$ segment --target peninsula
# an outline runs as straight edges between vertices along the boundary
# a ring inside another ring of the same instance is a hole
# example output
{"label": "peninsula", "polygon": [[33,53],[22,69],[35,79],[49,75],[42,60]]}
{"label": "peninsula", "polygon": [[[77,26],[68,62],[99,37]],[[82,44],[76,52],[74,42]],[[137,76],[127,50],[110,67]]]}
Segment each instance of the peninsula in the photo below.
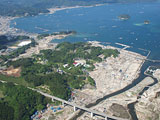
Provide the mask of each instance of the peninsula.
{"label": "peninsula", "polygon": [[[9,60],[1,58],[1,67],[0,74],[0,79],[7,82],[13,82],[17,84],[23,85],[27,87],[33,87],[47,93],[58,97],[67,100],[71,101],[77,104],[77,105],[84,106],[90,103],[92,103],[106,95],[122,89],[133,82],[133,80],[137,78],[140,72],[140,69],[146,57],[136,53],[122,49],[110,46],[105,46],[96,41],[91,41],[87,43],[70,43],[66,42],[58,44],[56,43],[50,43],[51,40],[65,37],[68,35],[72,35],[77,32],[62,32],[54,34],[46,35],[38,35],[36,41],[37,44],[26,50],[25,53],[18,56]],[[72,107],[67,106],[64,108],[66,112],[64,112],[59,115],[54,116],[55,119],[64,119],[69,118],[71,114],[67,113],[72,111]],[[42,118],[45,117],[53,117],[53,114],[46,115],[50,111],[46,110],[46,111]],[[16,77],[20,80],[13,80],[12,76]],[[104,112],[101,110],[97,109],[97,111]],[[112,115],[112,110],[109,114]]]}

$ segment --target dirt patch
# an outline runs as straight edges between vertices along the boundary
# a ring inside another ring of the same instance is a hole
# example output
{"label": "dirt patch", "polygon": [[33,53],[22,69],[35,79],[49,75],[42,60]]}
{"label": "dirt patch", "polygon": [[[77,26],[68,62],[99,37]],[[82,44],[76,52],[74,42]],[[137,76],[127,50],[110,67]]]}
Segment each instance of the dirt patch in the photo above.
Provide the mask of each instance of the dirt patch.
{"label": "dirt patch", "polygon": [[8,76],[20,77],[21,76],[20,72],[21,74],[21,68],[20,67],[16,68],[12,68],[14,67],[12,66],[7,69],[2,71],[1,73]]}
{"label": "dirt patch", "polygon": [[109,109],[112,111],[113,115],[119,117],[129,119],[130,117],[130,116],[126,107],[123,106],[115,103],[113,103],[110,107]]}

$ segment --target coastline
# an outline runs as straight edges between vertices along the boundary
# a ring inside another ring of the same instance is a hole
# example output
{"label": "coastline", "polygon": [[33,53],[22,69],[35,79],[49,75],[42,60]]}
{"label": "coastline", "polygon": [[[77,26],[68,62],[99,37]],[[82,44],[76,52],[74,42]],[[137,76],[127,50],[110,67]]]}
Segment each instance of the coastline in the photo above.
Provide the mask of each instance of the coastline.
{"label": "coastline", "polygon": [[[105,96],[107,92],[109,94],[118,90],[122,89],[133,82],[133,81],[139,77],[140,71],[141,68],[145,61],[146,57],[134,52],[126,50],[121,49],[116,47],[110,46],[105,46],[101,45],[97,42],[92,42],[93,46],[98,46],[103,48],[104,49],[119,49],[120,53],[119,57],[115,58],[112,57],[108,58],[101,63],[96,63],[95,66],[95,72],[93,71],[89,73],[93,79],[94,78],[97,79],[97,86],[99,83],[99,88],[101,92],[103,95],[101,96]],[[106,85],[104,85],[105,81],[109,79],[106,78],[110,78]],[[115,89],[109,90],[110,87],[109,86],[115,87]],[[100,84],[99,80],[102,80],[103,85],[101,84]],[[112,83],[114,83],[114,85],[109,85],[110,81]],[[102,88],[109,88],[105,90],[103,90],[101,91]],[[111,69],[109,70],[113,72],[111,73],[106,69]],[[103,77],[101,78],[98,77],[102,74]],[[115,67],[118,66],[120,67]],[[117,82],[119,81],[120,83]],[[104,86],[106,87],[101,87]],[[113,78],[113,82],[112,80]],[[134,68],[136,69],[133,69]],[[100,93],[99,94],[100,96]]]}
{"label": "coastline", "polygon": [[16,33],[17,29],[11,28],[10,27],[10,21],[15,19],[17,17],[6,17],[0,16],[0,35],[6,34],[10,34],[11,30],[12,32],[15,31]]}
{"label": "coastline", "polygon": [[22,30],[12,27],[10,27],[10,25],[11,21],[15,19],[19,18],[21,17],[8,17],[0,16],[0,35],[16,36],[20,35],[24,36],[22,35],[26,35],[32,38],[35,38],[37,35],[37,33],[32,33],[26,32]]}
{"label": "coastline", "polygon": [[35,41],[39,44],[34,47],[30,47],[32,48],[26,50],[26,53],[22,54],[13,60],[17,60],[17,59],[30,57],[35,54],[39,54],[41,50],[52,49],[54,49],[57,45],[59,43],[52,43],[51,41],[55,39],[62,39],[68,36],[72,35],[73,34],[70,34],[66,35],[52,35],[47,37],[43,37],[45,38],[39,40],[39,39],[36,38]]}
{"label": "coastline", "polygon": [[50,10],[48,11],[50,12],[45,14],[53,14],[58,11],[69,9],[82,8],[86,8],[99,6],[106,5],[104,4],[95,4],[97,5],[84,6],[78,6],[66,7],[62,7],[58,8],[60,7],[54,8],[50,8],[46,10]]}
{"label": "coastline", "polygon": [[[37,37],[37,33],[31,33],[24,31],[23,30],[12,27],[11,29],[10,25],[11,21],[15,19],[20,18],[26,17],[27,16],[12,17],[0,16],[0,35],[6,35],[4,34],[11,35],[16,35],[14,36],[21,35],[27,35],[33,38],[35,38],[36,35]],[[50,12],[46,13],[39,13],[39,15],[44,14],[53,14],[58,11],[69,9],[82,8],[86,8],[99,6],[106,5],[104,4],[95,4],[97,5],[82,6],[78,6],[66,7],[68,6],[64,7],[61,7],[60,8],[58,7],[50,8],[46,9]]]}

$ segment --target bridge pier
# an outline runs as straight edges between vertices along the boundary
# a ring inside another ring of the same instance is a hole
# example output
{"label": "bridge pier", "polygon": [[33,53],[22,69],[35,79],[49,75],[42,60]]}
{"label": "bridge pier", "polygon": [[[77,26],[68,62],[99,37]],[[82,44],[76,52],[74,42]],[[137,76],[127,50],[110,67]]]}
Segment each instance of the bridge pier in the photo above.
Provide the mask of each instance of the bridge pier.
{"label": "bridge pier", "polygon": [[65,103],[63,102],[62,101],[62,106],[65,107]]}
{"label": "bridge pier", "polygon": [[52,102],[54,102],[54,98],[52,98]]}
{"label": "bridge pier", "polygon": [[91,111],[91,117],[92,119],[94,115]]}
{"label": "bridge pier", "polygon": [[105,116],[105,120],[108,120],[107,116],[106,118]]}
{"label": "bridge pier", "polygon": [[76,111],[76,107],[74,105],[74,113]]}
{"label": "bridge pier", "polygon": [[101,116],[102,117],[106,119],[104,120],[107,120],[107,117],[109,120],[109,118],[117,120],[127,120],[129,119],[125,119],[113,116],[110,115],[110,116],[106,114],[103,112],[99,112],[95,110],[90,109],[79,105],[77,105],[74,103],[67,101],[64,100],[60,98],[58,98],[54,96],[50,95],[46,93],[43,93],[43,92],[36,89],[30,88],[28,86],[28,89],[30,89],[39,93],[44,96],[49,98],[54,101],[58,101],[62,103],[62,105],[66,105],[64,104],[69,105],[74,107],[75,110],[75,108],[83,110],[91,114],[91,118],[92,117],[95,115]]}

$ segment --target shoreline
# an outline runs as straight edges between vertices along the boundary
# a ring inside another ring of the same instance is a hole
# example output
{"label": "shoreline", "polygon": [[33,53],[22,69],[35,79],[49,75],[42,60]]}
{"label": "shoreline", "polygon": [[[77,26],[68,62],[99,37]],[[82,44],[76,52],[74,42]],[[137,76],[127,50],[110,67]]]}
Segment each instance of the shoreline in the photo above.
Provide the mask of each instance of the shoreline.
{"label": "shoreline", "polygon": [[[123,67],[118,63],[116,63],[122,59],[124,59],[124,57],[128,57],[127,61],[128,59],[132,59],[128,61],[128,62],[130,61],[131,63],[129,64],[127,63],[126,66],[129,66],[124,69],[125,73],[123,74],[129,74],[133,73],[136,75],[131,75],[130,78],[124,78],[124,75],[122,75],[123,77],[119,79],[123,79],[122,83],[121,81],[120,84],[122,85],[120,85],[122,89],[126,87],[126,86],[130,84],[136,79],[139,77],[141,71],[140,71],[143,64],[144,64],[145,60],[147,57],[142,55],[138,53],[127,50],[124,50],[120,48],[112,46],[108,45],[110,46],[104,46],[100,44],[98,43],[100,42],[94,42],[94,41],[92,42],[93,46],[98,46],[103,48],[104,49],[119,49],[120,51],[120,57],[114,58],[111,57],[106,59],[106,60],[101,63],[96,63],[96,67],[97,71],[96,69],[97,72],[100,71],[97,77],[101,74],[102,74],[102,71],[106,71],[106,72],[105,74],[104,72],[105,75],[109,73],[110,75],[109,71],[107,71],[105,69],[105,63],[107,67],[107,68],[109,67],[113,67],[111,71],[112,71],[112,74],[115,74],[118,76],[122,73],[121,72],[117,72],[117,75],[116,72],[120,67],[123,71]],[[93,79],[95,75],[96,74],[98,74],[93,72],[93,70],[91,73],[90,71],[90,75],[91,75]],[[116,81],[115,80],[115,79],[119,80],[117,78],[113,76],[114,77],[113,82],[114,80],[114,85]],[[120,65],[119,68],[114,67],[117,65]],[[133,71],[132,67],[133,69],[134,66],[136,68],[135,71]],[[125,79],[127,79],[130,81],[126,82],[126,84],[125,81]],[[131,66],[131,64],[134,64],[135,61],[135,65]],[[107,94],[103,94],[104,97]],[[123,63],[124,65],[125,67],[125,62]],[[103,85],[100,85],[100,89],[101,87]],[[99,81],[97,78],[97,82]],[[124,85],[123,84],[124,81],[125,84]],[[115,90],[112,92],[116,91],[118,90]],[[94,73],[92,75],[92,72]],[[102,77],[101,79],[103,79]],[[109,68],[110,69],[112,68]]]}
{"label": "shoreline", "polygon": [[34,37],[38,35],[37,33],[32,33],[26,32],[20,29],[12,27],[10,27],[11,21],[15,19],[19,18],[21,17],[8,17],[0,16],[0,35],[14,36],[23,35],[21,36],[26,35],[32,38],[36,38]]}
{"label": "shoreline", "polygon": [[[27,17],[25,16],[14,17],[0,16],[0,35],[12,35],[16,36],[21,35],[27,35],[33,38],[39,34],[37,33],[33,33],[27,32],[23,30],[17,28],[11,27],[10,28],[11,21],[15,19],[20,18]],[[56,13],[58,11],[69,9],[82,8],[86,8],[99,6],[106,5],[104,4],[95,4],[97,5],[82,6],[75,6],[69,7],[65,6],[67,7],[63,7],[57,8],[59,7],[51,8],[46,9],[50,12],[46,13],[40,13],[37,15],[36,16],[40,15],[45,14],[47,15]]]}
{"label": "shoreline", "polygon": [[45,38],[39,40],[39,39],[36,38],[35,41],[39,44],[34,47],[29,48],[31,49],[26,50],[26,53],[20,55],[16,58],[13,60],[16,60],[20,58],[25,58],[30,57],[35,54],[39,54],[41,50],[52,49],[54,49],[58,43],[51,42],[52,40],[57,39],[62,39],[71,35],[73,34],[70,34],[66,35],[52,35],[47,37],[43,37]]}
{"label": "shoreline", "polygon": [[[96,5],[82,6],[74,6],[66,7],[68,6],[64,7],[58,7],[46,9],[49,10],[49,13],[44,13],[47,14],[53,14],[58,11],[70,9],[81,8],[87,8],[101,6],[106,4],[96,4]],[[43,13],[42,12],[42,14],[43,14]]]}

